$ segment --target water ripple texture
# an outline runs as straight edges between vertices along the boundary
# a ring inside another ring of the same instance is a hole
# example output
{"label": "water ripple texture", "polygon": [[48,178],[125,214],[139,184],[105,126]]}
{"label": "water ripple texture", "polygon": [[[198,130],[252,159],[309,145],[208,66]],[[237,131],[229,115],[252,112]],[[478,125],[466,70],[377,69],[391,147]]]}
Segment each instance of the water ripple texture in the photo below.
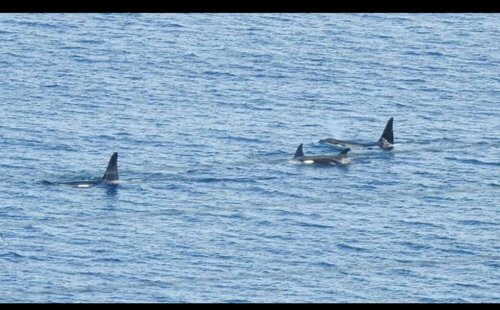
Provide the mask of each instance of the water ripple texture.
{"label": "water ripple texture", "polygon": [[[0,19],[0,247],[0,302],[500,302],[500,169],[500,16],[496,14],[1,14]],[[394,117],[395,148],[390,152],[379,149],[352,149],[348,167],[319,167],[291,162],[296,147],[303,142],[306,155],[335,154],[339,150],[318,142],[326,138],[376,142],[389,118]],[[117,152],[121,183],[116,187],[77,188],[49,183],[101,177],[112,152]]]}

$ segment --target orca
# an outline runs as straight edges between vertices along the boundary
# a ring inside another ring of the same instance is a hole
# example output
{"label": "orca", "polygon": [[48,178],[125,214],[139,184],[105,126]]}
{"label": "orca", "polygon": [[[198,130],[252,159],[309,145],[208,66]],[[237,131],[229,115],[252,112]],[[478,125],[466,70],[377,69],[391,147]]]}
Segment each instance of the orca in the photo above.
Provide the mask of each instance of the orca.
{"label": "orca", "polygon": [[114,186],[118,184],[119,177],[117,161],[118,157],[118,153],[114,152],[109,160],[107,168],[104,174],[101,178],[94,180],[75,181],[54,183],[48,181],[44,181],[44,183],[49,184],[60,184],[73,186],[79,188],[87,188],[92,187],[98,185],[110,185]]}
{"label": "orca", "polygon": [[343,150],[337,155],[323,155],[309,156],[305,156],[303,152],[303,144],[300,144],[297,149],[293,158],[295,160],[307,164],[325,164],[342,165],[346,164],[345,158],[347,158],[347,154],[350,150],[350,147]]}
{"label": "orca", "polygon": [[393,116],[388,121],[382,134],[380,138],[377,142],[371,143],[361,143],[357,142],[340,140],[332,138],[328,138],[320,141],[325,143],[344,146],[345,147],[369,147],[378,146],[383,149],[388,150],[393,149],[394,140],[393,133]]}

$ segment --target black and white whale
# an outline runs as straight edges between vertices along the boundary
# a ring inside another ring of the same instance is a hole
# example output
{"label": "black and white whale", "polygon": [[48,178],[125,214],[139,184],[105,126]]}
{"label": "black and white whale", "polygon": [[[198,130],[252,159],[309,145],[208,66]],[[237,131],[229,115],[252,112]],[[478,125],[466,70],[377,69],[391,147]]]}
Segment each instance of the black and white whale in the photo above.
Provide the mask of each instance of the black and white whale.
{"label": "black and white whale", "polygon": [[307,164],[327,164],[340,165],[344,165],[350,161],[347,160],[347,154],[350,150],[350,148],[345,149],[341,151],[338,155],[323,155],[309,156],[305,156],[303,152],[303,144],[300,144],[297,149],[293,159],[301,162]]}
{"label": "black and white whale", "polygon": [[117,185],[119,178],[117,161],[118,157],[118,153],[114,152],[109,160],[108,165],[103,177],[93,180],[76,181],[64,182],[59,182],[55,183],[47,181],[44,181],[44,183],[49,184],[59,184],[68,185],[80,188],[88,188],[94,186],[103,184],[104,185]]}
{"label": "black and white whale", "polygon": [[343,146],[346,147],[369,147],[378,146],[383,149],[387,149],[388,150],[393,149],[394,140],[393,133],[393,116],[388,121],[382,134],[382,135],[378,141],[373,143],[361,143],[357,142],[340,140],[332,138],[328,138],[320,141],[325,143]]}

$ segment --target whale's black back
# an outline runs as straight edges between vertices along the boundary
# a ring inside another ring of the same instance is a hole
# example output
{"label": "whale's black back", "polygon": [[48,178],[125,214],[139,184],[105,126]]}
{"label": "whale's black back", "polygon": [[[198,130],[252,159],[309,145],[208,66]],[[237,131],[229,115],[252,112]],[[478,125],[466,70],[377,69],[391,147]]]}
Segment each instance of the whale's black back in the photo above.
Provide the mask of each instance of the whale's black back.
{"label": "whale's black back", "polygon": [[328,138],[320,141],[321,142],[325,142],[331,144],[341,145],[345,147],[357,146],[360,147],[369,147],[378,146],[385,149],[392,149],[392,144],[394,144],[393,125],[393,116],[388,121],[381,136],[377,142],[371,143],[363,143],[351,141],[341,140],[336,139],[332,138]]}

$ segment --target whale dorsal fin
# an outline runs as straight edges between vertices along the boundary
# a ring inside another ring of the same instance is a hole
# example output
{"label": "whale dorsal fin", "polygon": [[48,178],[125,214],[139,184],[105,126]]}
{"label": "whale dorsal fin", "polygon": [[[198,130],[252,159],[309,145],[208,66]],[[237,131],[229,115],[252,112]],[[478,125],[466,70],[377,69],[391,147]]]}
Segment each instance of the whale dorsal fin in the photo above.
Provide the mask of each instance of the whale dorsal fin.
{"label": "whale dorsal fin", "polygon": [[300,144],[297,149],[295,153],[294,158],[300,157],[304,157],[304,154],[302,149],[303,145],[304,144]]}
{"label": "whale dorsal fin", "polygon": [[114,152],[111,157],[108,164],[106,171],[103,177],[101,178],[105,181],[115,181],[119,179],[117,163],[118,152]]}
{"label": "whale dorsal fin", "polygon": [[384,139],[389,143],[392,144],[394,144],[393,133],[393,117],[391,117],[388,121],[386,125],[382,135],[379,141],[383,138]]}
{"label": "whale dorsal fin", "polygon": [[347,148],[343,150],[338,154],[341,156],[346,156],[349,151],[352,149],[349,148]]}

